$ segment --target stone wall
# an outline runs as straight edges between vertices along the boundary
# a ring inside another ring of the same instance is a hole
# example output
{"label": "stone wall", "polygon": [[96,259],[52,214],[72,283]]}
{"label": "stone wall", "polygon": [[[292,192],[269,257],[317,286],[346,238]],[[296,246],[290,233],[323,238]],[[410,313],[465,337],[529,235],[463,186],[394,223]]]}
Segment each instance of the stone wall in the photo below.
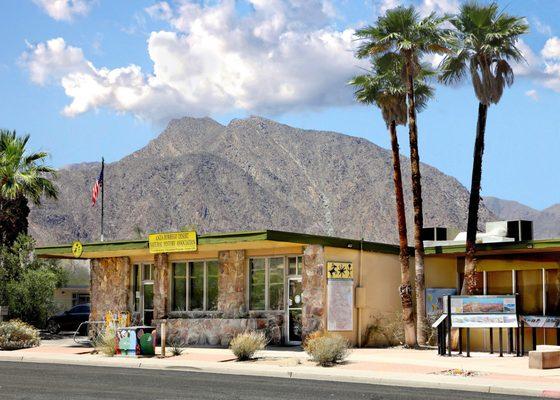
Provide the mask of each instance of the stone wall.
{"label": "stone wall", "polygon": [[153,310],[154,319],[158,319],[166,317],[168,313],[169,298],[170,294],[169,287],[169,273],[168,254],[164,253],[160,254],[155,254],[154,259],[154,287]]}
{"label": "stone wall", "polygon": [[326,327],[326,282],[325,265],[324,248],[320,245],[309,245],[304,249],[302,279],[303,292],[302,335],[304,340],[307,335],[318,330],[324,330]]}
{"label": "stone wall", "polygon": [[229,251],[219,251],[219,257],[218,300],[218,309],[222,314],[224,318],[236,318],[245,314],[247,310],[246,303],[246,256],[244,250],[231,250]]}
{"label": "stone wall", "polygon": [[115,313],[129,311],[129,297],[131,294],[130,282],[131,274],[131,266],[129,257],[113,257],[115,258],[92,259],[90,263],[91,267],[90,273],[91,293],[91,307],[90,320],[95,321],[99,321],[104,320],[106,312]]}
{"label": "stone wall", "polygon": [[[186,345],[199,345],[220,346],[227,347],[235,335],[248,331],[264,331],[267,336],[270,344],[282,344],[282,335],[283,315],[277,314],[266,317],[252,318],[200,318],[186,319],[188,318],[167,319],[167,343],[180,343]],[[155,321],[159,331],[161,321]]]}

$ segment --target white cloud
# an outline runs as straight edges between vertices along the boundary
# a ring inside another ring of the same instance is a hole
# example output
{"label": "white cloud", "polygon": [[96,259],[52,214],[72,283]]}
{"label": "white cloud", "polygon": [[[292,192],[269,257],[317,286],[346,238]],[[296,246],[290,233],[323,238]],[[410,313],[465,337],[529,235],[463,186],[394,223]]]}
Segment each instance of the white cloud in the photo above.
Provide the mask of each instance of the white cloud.
{"label": "white cloud", "polygon": [[538,32],[544,35],[551,36],[552,34],[552,27],[544,23],[539,19],[535,17],[533,19],[534,23],[535,24],[533,24],[537,31]]}
{"label": "white cloud", "polygon": [[459,10],[459,4],[458,0],[423,0],[420,6],[421,13],[425,15],[430,14],[432,11],[438,14],[455,13]]}
{"label": "white cloud", "polygon": [[529,97],[535,101],[537,101],[539,100],[539,96],[537,90],[533,89],[532,89],[525,92],[525,95]]}
{"label": "white cloud", "polygon": [[542,56],[546,59],[553,60],[560,60],[560,38],[556,37],[551,37],[546,41],[544,46],[541,52]]}
{"label": "white cloud", "polygon": [[33,0],[35,4],[42,8],[51,18],[58,20],[71,21],[76,16],[83,16],[88,14],[93,4],[97,0]]}
{"label": "white cloud", "polygon": [[33,82],[41,84],[58,81],[71,101],[62,113],[72,117],[96,108],[108,108],[120,112],[130,112],[141,118],[158,122],[182,115],[205,115],[240,109],[251,112],[273,114],[291,110],[351,104],[353,91],[345,84],[351,76],[359,71],[352,51],[355,44],[352,29],[340,31],[332,28],[329,2],[318,0],[250,0],[255,11],[241,16],[237,14],[234,0],[224,0],[214,5],[202,5],[184,1],[175,8],[163,2],[149,8],[149,14],[167,21],[175,30],[152,32],[148,41],[148,52],[153,64],[153,73],[147,73],[135,65],[112,69],[96,67],[86,59],[81,49],[69,45],[61,38],[38,44],[21,56]]}

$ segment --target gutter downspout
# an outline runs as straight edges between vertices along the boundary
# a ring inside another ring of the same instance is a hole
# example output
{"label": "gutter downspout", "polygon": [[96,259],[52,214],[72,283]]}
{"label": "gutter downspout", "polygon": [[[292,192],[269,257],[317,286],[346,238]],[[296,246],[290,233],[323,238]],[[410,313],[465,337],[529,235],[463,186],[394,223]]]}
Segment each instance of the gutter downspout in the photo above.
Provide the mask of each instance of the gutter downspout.
{"label": "gutter downspout", "polygon": [[[357,334],[357,339],[358,347],[361,348],[362,346],[362,337],[361,332],[362,328],[361,317],[361,308],[357,308],[358,329]],[[363,256],[363,238],[361,238],[360,241],[360,249],[359,264],[359,268],[358,287],[362,288],[361,287],[362,281],[362,268],[363,262],[362,264]]]}

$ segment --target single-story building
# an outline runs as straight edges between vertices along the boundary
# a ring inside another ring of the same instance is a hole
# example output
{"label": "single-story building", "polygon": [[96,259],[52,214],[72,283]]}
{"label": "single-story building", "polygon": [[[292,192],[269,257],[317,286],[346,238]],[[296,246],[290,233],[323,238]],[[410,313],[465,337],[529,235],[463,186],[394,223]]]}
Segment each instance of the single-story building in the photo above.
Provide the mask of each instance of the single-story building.
{"label": "single-story building", "polygon": [[[136,321],[156,325],[166,318],[169,336],[190,344],[227,345],[235,334],[248,329],[265,329],[271,342],[277,344],[299,344],[306,335],[318,329],[324,329],[341,334],[358,347],[369,343],[369,332],[382,318],[397,314],[401,308],[398,290],[400,279],[399,246],[350,239],[268,230],[261,231],[198,235],[195,248],[185,251],[174,249],[168,252],[150,239],[80,244],[78,253],[70,244],[37,248],[35,253],[40,257],[91,259],[91,320],[103,320],[106,313],[130,312]],[[480,294],[519,294],[520,314],[560,315],[560,239],[554,240],[523,240],[479,244]],[[458,289],[461,283],[464,261],[464,245],[448,244],[442,246],[435,244],[426,248],[425,277],[427,290]],[[558,343],[555,332],[539,328],[538,343]],[[486,333],[473,336],[473,350],[489,348]],[[414,260],[411,256],[411,273],[413,277]]]}

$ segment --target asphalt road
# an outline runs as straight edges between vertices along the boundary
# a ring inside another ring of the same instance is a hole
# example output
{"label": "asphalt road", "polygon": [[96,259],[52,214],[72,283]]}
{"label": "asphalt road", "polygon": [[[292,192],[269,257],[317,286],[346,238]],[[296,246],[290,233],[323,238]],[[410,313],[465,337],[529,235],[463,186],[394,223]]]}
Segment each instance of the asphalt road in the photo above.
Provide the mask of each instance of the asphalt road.
{"label": "asphalt road", "polygon": [[260,400],[273,399],[277,400],[338,399],[350,400],[409,399],[440,399],[444,400],[457,399],[502,399],[507,400],[522,399],[522,397],[492,395],[480,393],[348,383],[213,374],[187,371],[173,371],[104,367],[96,367],[16,362],[0,362],[0,399],[97,399],[120,399],[124,400],[157,399],[251,399]]}

